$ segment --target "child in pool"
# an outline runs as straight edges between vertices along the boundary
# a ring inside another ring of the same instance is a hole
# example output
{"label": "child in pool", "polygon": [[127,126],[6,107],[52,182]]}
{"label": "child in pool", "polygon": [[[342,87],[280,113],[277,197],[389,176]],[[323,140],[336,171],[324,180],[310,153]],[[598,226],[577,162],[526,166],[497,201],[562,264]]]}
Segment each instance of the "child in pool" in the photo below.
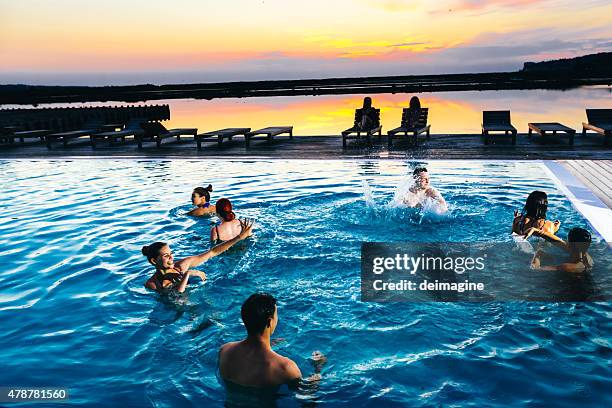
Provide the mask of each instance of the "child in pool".
{"label": "child in pool", "polygon": [[559,229],[561,222],[557,220],[553,222],[546,219],[546,215],[548,202],[546,193],[541,191],[533,191],[528,197],[524,207],[520,214],[515,209],[512,227],[512,233],[523,236],[532,228],[535,228],[540,231],[554,235]]}
{"label": "child in pool", "polygon": [[213,215],[216,211],[215,206],[210,204],[210,193],[214,190],[210,183],[206,188],[200,187],[196,187],[193,191],[191,197],[192,202],[196,207],[188,212],[187,215],[194,216],[209,216]]}
{"label": "child in pool", "polygon": [[526,237],[533,235],[539,236],[568,252],[569,258],[566,262],[555,265],[542,265],[542,257],[544,254],[542,250],[537,251],[534,256],[531,264],[533,269],[549,271],[560,271],[574,273],[582,273],[590,271],[593,266],[593,261],[588,252],[592,239],[590,232],[582,228],[573,228],[569,231],[567,243],[552,233],[546,232],[533,227],[527,231]]}

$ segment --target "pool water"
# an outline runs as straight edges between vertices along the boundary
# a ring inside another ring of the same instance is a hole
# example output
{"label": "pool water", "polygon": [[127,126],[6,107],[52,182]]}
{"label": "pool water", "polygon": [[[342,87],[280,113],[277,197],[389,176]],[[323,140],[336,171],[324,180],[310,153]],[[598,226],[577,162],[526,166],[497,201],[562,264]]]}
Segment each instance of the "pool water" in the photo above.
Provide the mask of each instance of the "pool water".
{"label": "pool water", "polygon": [[[0,161],[0,211],[0,244],[3,268],[0,272],[0,362],[0,385],[69,387],[71,403],[110,406],[224,406],[225,393],[215,370],[219,345],[245,336],[239,313],[241,303],[254,291],[268,291],[280,300],[276,350],[296,361],[306,376],[314,371],[308,357],[316,349],[328,356],[317,391],[309,393],[282,391],[274,403],[280,406],[430,406],[548,406],[612,406],[611,303],[360,303],[360,242],[398,242],[414,240],[433,242],[508,242],[513,210],[521,208],[528,193],[536,189],[548,192],[550,218],[563,220],[560,233],[564,238],[571,227],[588,225],[537,162],[434,161],[430,162],[301,160],[151,160],[81,159],[63,160]],[[186,217],[192,187],[214,185],[213,201],[223,196],[231,198],[237,216],[257,219],[255,236],[200,267],[210,277],[206,283],[190,285],[184,296],[167,299],[143,289],[143,284],[153,271],[139,251],[142,246],[159,239],[169,242],[177,259],[209,249],[210,219]],[[388,205],[416,165],[429,167],[432,182],[449,202],[450,214],[443,217]]]}

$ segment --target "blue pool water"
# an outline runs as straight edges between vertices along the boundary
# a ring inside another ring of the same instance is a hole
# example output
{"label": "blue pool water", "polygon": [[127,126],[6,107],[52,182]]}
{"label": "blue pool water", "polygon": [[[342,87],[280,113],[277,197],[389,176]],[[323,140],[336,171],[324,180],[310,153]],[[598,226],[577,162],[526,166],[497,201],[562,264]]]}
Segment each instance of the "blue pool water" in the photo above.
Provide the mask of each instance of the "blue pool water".
{"label": "blue pool water", "polygon": [[[308,358],[313,350],[321,350],[328,358],[319,388],[312,394],[281,393],[278,406],[385,406],[612,406],[611,303],[360,303],[360,245],[362,241],[394,242],[407,241],[506,242],[513,210],[521,208],[528,193],[536,189],[548,192],[551,217],[563,220],[560,235],[564,237],[571,226],[588,224],[536,162],[427,162],[432,181],[451,205],[450,216],[442,217],[387,206],[415,164],[401,161],[147,160],[72,160],[0,161],[0,251],[3,266],[0,272],[0,362],[0,386],[68,386],[72,403],[102,406],[224,406],[225,394],[216,373],[217,349],[225,342],[244,337],[239,315],[240,304],[254,291],[268,291],[279,299],[279,325],[274,337],[282,339],[275,350],[294,359],[306,375],[313,371]],[[167,300],[142,288],[151,272],[139,248],[156,240],[168,241],[178,259],[208,249],[210,220],[186,217],[192,187],[213,183],[213,201],[223,196],[231,198],[238,216],[257,219],[256,236],[200,267],[210,276],[207,283],[191,285],[183,297]]]}

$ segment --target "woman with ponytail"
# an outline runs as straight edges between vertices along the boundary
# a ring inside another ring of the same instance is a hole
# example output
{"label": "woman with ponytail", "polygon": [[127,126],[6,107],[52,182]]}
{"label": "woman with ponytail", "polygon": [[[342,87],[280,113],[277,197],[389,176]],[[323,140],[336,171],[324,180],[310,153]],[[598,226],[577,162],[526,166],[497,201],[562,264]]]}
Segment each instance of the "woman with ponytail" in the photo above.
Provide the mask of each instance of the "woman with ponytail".
{"label": "woman with ponytail", "polygon": [[215,205],[210,205],[210,193],[214,190],[210,183],[206,188],[202,187],[196,187],[193,191],[191,197],[192,204],[196,206],[196,207],[188,212],[187,215],[196,216],[209,216],[215,213]]}
{"label": "woman with ponytail", "polygon": [[155,267],[155,273],[149,278],[145,284],[146,288],[160,293],[175,290],[180,293],[184,292],[190,277],[197,276],[202,280],[206,280],[206,275],[202,272],[190,269],[222,253],[238,242],[250,236],[252,233],[253,222],[249,220],[237,220],[240,227],[239,233],[231,239],[214,247],[207,251],[198,255],[187,257],[175,263],[173,254],[169,246],[164,242],[156,242],[142,248],[142,253],[146,258],[149,263]]}
{"label": "woman with ponytail", "polygon": [[537,251],[532,260],[532,268],[537,270],[554,271],[559,271],[575,273],[582,273],[590,271],[593,266],[593,261],[588,252],[592,239],[590,232],[585,229],[576,227],[571,229],[568,234],[568,238],[567,243],[555,235],[532,227],[528,232],[527,236],[534,235],[541,237],[561,248],[569,254],[569,258],[566,262],[555,265],[542,265],[541,259],[544,253],[541,250]]}
{"label": "woman with ponytail", "polygon": [[533,191],[528,197],[524,207],[520,213],[515,210],[512,228],[512,232],[519,235],[525,235],[531,228],[535,228],[541,231],[549,233],[554,235],[558,230],[561,223],[557,220],[553,222],[546,219],[548,203],[547,194],[541,191]]}
{"label": "woman with ponytail", "polygon": [[230,240],[240,233],[240,223],[236,218],[236,216],[232,209],[232,205],[229,199],[225,198],[222,198],[217,201],[215,206],[217,215],[221,222],[221,223],[211,228],[210,234],[211,242],[224,241]]}

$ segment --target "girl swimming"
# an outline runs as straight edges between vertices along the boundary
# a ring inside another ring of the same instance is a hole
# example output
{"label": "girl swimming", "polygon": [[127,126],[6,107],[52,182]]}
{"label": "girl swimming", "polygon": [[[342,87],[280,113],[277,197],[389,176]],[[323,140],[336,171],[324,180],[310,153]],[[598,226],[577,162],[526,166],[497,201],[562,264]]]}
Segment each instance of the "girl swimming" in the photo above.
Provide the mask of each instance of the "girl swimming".
{"label": "girl swimming", "polygon": [[210,193],[214,190],[210,183],[206,188],[200,187],[196,187],[193,191],[191,197],[192,202],[196,207],[188,212],[187,215],[194,216],[209,216],[215,213],[215,205],[210,205]]}
{"label": "girl swimming", "polygon": [[252,235],[253,222],[249,220],[237,220],[240,226],[240,231],[236,236],[229,240],[214,247],[208,251],[194,256],[187,257],[175,263],[173,254],[168,244],[164,242],[156,242],[142,248],[142,253],[147,259],[156,269],[155,273],[149,278],[145,284],[145,288],[159,292],[165,292],[173,289],[181,293],[184,291],[191,276],[198,276],[202,280],[206,280],[206,276],[203,272],[190,269],[222,253],[238,242]]}
{"label": "girl swimming", "polygon": [[546,193],[541,191],[533,191],[528,197],[524,207],[520,214],[516,210],[514,213],[514,218],[512,226],[512,232],[519,235],[525,235],[530,228],[535,228],[541,231],[550,233],[554,235],[558,230],[561,223],[557,220],[553,222],[546,220],[548,201]]}

